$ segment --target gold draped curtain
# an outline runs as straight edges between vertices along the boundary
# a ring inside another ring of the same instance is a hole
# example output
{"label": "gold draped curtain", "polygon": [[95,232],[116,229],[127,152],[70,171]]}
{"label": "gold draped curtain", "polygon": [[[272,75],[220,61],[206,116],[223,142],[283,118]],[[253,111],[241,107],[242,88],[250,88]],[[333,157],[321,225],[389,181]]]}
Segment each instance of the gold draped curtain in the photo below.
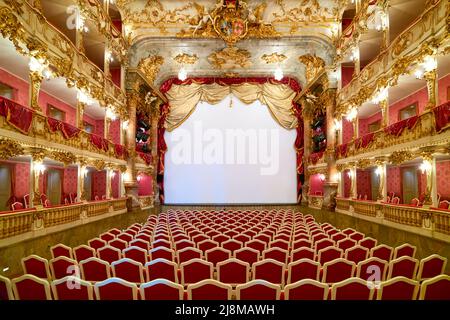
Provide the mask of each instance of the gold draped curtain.
{"label": "gold draped curtain", "polygon": [[268,107],[274,119],[283,127],[289,130],[297,127],[297,119],[292,110],[292,102],[296,94],[289,85],[281,84],[273,84],[268,82],[263,84],[258,84],[246,83],[235,85],[221,85],[216,83],[210,84],[203,84],[193,83],[189,85],[173,85],[166,95],[169,101],[170,111],[166,118],[165,127],[169,132],[181,125],[194,111],[199,102],[206,102],[212,105],[217,104],[230,94],[232,94],[245,104],[250,104],[258,100]]}

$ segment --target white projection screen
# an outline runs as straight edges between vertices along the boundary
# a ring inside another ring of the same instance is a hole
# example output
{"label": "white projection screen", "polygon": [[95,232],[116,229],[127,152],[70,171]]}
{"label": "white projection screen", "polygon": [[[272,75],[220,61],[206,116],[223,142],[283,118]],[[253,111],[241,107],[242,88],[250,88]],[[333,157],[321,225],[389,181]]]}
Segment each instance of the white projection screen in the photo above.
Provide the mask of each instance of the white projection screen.
{"label": "white projection screen", "polygon": [[166,204],[247,204],[264,203],[277,204],[296,203],[296,155],[294,145],[297,130],[286,130],[277,123],[266,106],[257,101],[247,106],[234,96],[230,95],[214,106],[201,101],[194,111],[184,123],[171,132],[165,131],[165,138],[168,149],[165,156],[164,191]]}

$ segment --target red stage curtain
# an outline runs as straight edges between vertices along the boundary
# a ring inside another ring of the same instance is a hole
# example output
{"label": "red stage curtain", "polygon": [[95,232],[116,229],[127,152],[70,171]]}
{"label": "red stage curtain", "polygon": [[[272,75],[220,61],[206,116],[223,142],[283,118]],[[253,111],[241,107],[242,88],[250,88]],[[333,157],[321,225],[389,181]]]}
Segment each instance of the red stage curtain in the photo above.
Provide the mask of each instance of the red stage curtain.
{"label": "red stage curtain", "polygon": [[106,152],[109,150],[109,144],[107,140],[102,137],[98,135],[90,133],[90,140],[92,144],[93,145],[100,150],[102,150]]}
{"label": "red stage curtain", "polygon": [[34,111],[30,109],[8,99],[0,96],[0,115],[4,116],[7,122],[14,127],[24,134],[28,134],[30,129],[34,113]]}
{"label": "red stage curtain", "polygon": [[[195,78],[190,78],[182,81],[177,78],[173,78],[169,79],[162,84],[159,91],[164,94],[168,92],[174,84],[177,85],[189,85],[193,83],[208,84],[217,83],[221,85],[229,85],[247,83],[255,83],[260,84],[268,82],[276,84],[280,84],[289,85],[293,91],[300,92],[301,88],[298,82],[291,78],[286,77],[279,81],[276,80],[272,77],[258,77],[236,78],[212,78],[199,77]],[[164,138],[165,128],[164,124],[168,113],[170,112],[170,108],[169,104],[164,104],[161,108],[161,116],[158,125],[158,139],[157,143],[158,147],[158,156],[157,181],[159,192],[160,204],[164,203],[164,159],[167,148]],[[297,134],[301,141],[296,140],[297,162],[298,184],[301,184],[301,180],[303,175],[303,164],[299,157],[303,158],[303,121],[301,118],[301,105],[296,105],[293,101],[293,110],[300,119],[297,129]],[[301,187],[296,188],[301,196]]]}
{"label": "red stage curtain", "polygon": [[407,119],[400,121],[389,126],[384,129],[385,133],[388,134],[392,135],[397,136],[401,135],[405,128],[412,129],[413,129],[416,124],[418,120],[418,116],[414,116]]}
{"label": "red stage curtain", "polygon": [[440,132],[447,127],[450,122],[450,101],[447,101],[447,102],[437,107],[433,110],[435,118],[436,130],[438,133]]}
{"label": "red stage curtain", "polygon": [[304,125],[302,115],[301,105],[293,103],[293,109],[298,121],[298,125],[296,129],[297,135],[295,142],[295,147],[297,158],[296,156],[297,172],[297,202],[300,203],[302,195],[302,186],[304,182],[304,168],[303,164],[304,146]]}

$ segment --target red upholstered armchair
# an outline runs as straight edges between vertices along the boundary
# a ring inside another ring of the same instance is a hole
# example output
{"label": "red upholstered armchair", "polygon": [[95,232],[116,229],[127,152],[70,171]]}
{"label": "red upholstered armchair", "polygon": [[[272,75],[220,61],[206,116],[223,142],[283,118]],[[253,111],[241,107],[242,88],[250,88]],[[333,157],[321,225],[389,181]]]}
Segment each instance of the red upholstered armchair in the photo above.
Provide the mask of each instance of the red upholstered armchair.
{"label": "red upholstered armchair", "polygon": [[25,194],[23,198],[24,200],[24,202],[25,208],[29,208],[30,201],[29,196],[29,194]]}
{"label": "red upholstered armchair", "polygon": [[440,201],[439,204],[438,208],[441,209],[449,209],[450,207],[450,202],[446,200],[442,200],[444,201]]}
{"label": "red upholstered armchair", "polygon": [[19,202],[13,202],[15,203],[11,204],[11,210],[16,211],[16,210],[20,210],[24,208],[23,204]]}

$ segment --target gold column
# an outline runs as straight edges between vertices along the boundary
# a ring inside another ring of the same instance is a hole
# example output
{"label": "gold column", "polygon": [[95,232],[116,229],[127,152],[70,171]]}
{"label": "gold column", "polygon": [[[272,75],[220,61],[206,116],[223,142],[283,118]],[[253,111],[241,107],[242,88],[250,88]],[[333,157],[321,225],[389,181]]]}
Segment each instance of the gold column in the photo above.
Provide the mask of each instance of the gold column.
{"label": "gold column", "polygon": [[39,180],[41,173],[38,166],[41,166],[45,157],[45,150],[37,148],[33,148],[30,153],[32,157],[31,165],[30,167],[31,183],[30,202],[33,206],[33,207],[42,208],[41,199],[41,194],[39,188]]}
{"label": "gold column", "polygon": [[357,198],[357,169],[356,164],[353,164],[351,168],[350,167],[351,177],[351,182],[350,197],[353,198]]}
{"label": "gold column", "polygon": [[105,116],[104,121],[104,139],[108,140],[112,140],[110,138],[110,131],[111,119],[109,117]]}
{"label": "gold column", "polygon": [[428,110],[430,110],[438,105],[438,89],[437,74],[437,70],[435,69],[430,71],[429,71],[424,74],[424,77],[426,80],[428,92],[428,102],[426,108]]}
{"label": "gold column", "polygon": [[387,168],[386,163],[385,161],[380,159],[381,160],[376,160],[377,167],[379,180],[377,198],[378,203],[379,202],[388,200],[387,199],[387,191],[386,187],[387,181],[386,182],[387,174]]}
{"label": "gold column", "polygon": [[308,205],[309,185],[309,181],[308,166],[309,156],[311,152],[311,143],[312,145],[311,136],[311,123],[312,119],[308,113],[304,112],[303,114],[304,126],[304,154],[303,159],[304,171],[304,175],[305,179],[302,188],[302,203]]}
{"label": "gold column", "polygon": [[104,61],[104,73],[106,78],[111,78],[110,67],[110,61],[108,55],[109,53],[112,57],[112,53],[109,48],[109,43],[107,40],[105,44]]}
{"label": "gold column", "polygon": [[39,94],[43,78],[43,76],[39,73],[35,71],[30,71],[29,75],[30,79],[30,87],[29,102],[29,106],[34,110],[38,112],[42,112],[42,110],[40,106],[39,105],[38,98],[39,100]]}
{"label": "gold column", "polygon": [[85,106],[86,108],[86,104],[79,101],[77,103],[76,122],[77,128],[84,130],[84,119],[83,121]]}
{"label": "gold column", "polygon": [[78,167],[77,186],[77,196],[78,202],[86,202],[86,197],[84,185],[85,177],[87,173],[87,161],[84,159],[79,158],[78,161],[79,162],[77,166]]}
{"label": "gold column", "polygon": [[422,156],[423,162],[428,165],[425,172],[426,174],[426,190],[424,200],[424,207],[434,206],[438,206],[437,200],[436,177],[436,159],[431,153],[427,153]]}
{"label": "gold column", "polygon": [[388,126],[389,126],[389,120],[388,99],[386,98],[379,102],[379,106],[381,110],[382,114],[382,116],[381,127],[384,128]]}
{"label": "gold column", "polygon": [[106,197],[107,199],[111,199],[112,197],[112,176],[113,172],[112,168],[108,167],[104,170],[106,170]]}
{"label": "gold column", "polygon": [[326,133],[327,145],[326,150],[325,157],[327,164],[327,179],[324,184],[324,201],[323,205],[326,207],[331,208],[330,206],[333,205],[333,197],[335,197],[337,192],[338,184],[336,174],[337,174],[335,154],[336,142],[336,137],[334,125],[334,116],[336,101],[336,89],[328,89],[324,94],[326,99],[322,100],[326,102]]}
{"label": "gold column", "polygon": [[353,129],[353,140],[356,140],[359,136],[359,119],[357,115],[352,121]]}

